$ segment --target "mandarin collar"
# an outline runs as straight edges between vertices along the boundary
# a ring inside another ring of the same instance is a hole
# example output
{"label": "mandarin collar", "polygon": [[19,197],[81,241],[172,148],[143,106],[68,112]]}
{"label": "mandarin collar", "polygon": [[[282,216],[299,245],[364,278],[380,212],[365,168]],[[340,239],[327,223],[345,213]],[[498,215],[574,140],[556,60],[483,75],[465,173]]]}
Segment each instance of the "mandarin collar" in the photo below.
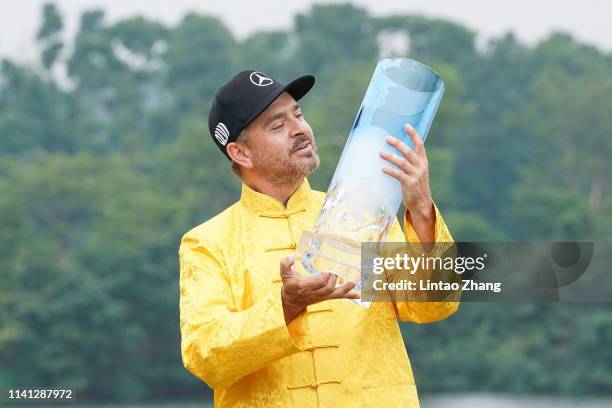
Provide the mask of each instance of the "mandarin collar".
{"label": "mandarin collar", "polygon": [[310,198],[311,190],[308,180],[305,177],[302,183],[289,199],[286,207],[277,199],[265,194],[256,191],[252,189],[244,183],[242,183],[242,189],[240,201],[244,207],[253,212],[259,216],[275,218],[284,218],[288,216],[305,210]]}

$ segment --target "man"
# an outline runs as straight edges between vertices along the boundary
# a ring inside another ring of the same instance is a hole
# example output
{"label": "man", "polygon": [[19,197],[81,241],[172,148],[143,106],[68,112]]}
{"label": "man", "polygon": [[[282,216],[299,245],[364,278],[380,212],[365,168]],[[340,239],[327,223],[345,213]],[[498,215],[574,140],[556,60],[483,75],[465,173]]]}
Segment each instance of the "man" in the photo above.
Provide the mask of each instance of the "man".
{"label": "man", "polygon": [[[443,319],[456,311],[458,304],[454,302],[379,302],[366,309],[346,300],[357,298],[351,283],[336,287],[336,276],[327,272],[316,277],[300,275],[292,269],[294,249],[303,229],[312,229],[324,199],[324,193],[311,190],[306,176],[317,169],[319,162],[314,136],[297,103],[314,85],[314,76],[303,76],[285,86],[259,71],[246,70],[235,75],[217,93],[209,115],[209,128],[214,141],[231,162],[233,170],[243,181],[240,200],[221,213],[185,234],[180,245],[180,306],[183,362],[186,368],[214,389],[215,407],[419,407],[418,398],[410,365],[396,319],[421,323]],[[388,241],[406,241],[414,243],[452,242],[452,238],[432,200],[429,184],[427,160],[423,144],[414,129],[406,128],[416,149],[390,137],[387,141],[402,153],[403,157],[382,153],[382,157],[398,167],[384,167],[384,172],[401,181],[405,208],[404,235],[396,221],[389,234]]]}

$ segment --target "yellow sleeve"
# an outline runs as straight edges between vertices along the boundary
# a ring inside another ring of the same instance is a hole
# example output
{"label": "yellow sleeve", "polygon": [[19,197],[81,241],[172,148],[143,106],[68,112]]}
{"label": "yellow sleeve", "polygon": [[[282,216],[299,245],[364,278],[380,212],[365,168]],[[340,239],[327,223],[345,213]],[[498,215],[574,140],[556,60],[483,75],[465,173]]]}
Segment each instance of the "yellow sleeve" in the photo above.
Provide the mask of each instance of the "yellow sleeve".
{"label": "yellow sleeve", "polygon": [[222,247],[214,251],[212,243],[205,243],[200,239],[187,233],[182,239],[179,251],[180,269],[180,313],[181,351],[183,363],[186,369],[213,388],[227,388],[242,377],[258,370],[275,360],[285,357],[302,350],[306,336],[304,312],[286,326],[282,305],[280,287],[271,289],[267,295],[245,310],[236,310],[229,282],[228,273],[222,261]]}
{"label": "yellow sleeve", "polygon": [[[459,306],[459,302],[396,301],[393,305],[396,313],[401,320],[417,323],[428,323],[444,319],[456,312]],[[409,213],[405,210],[404,217],[404,232],[402,233],[401,229],[396,220],[389,234],[388,242],[408,242],[411,252],[418,255],[424,253],[420,240],[410,221]],[[434,203],[436,220],[435,225],[434,240],[436,244],[429,256],[436,256],[448,251],[450,246],[454,246],[454,240],[447,227],[436,205]]]}

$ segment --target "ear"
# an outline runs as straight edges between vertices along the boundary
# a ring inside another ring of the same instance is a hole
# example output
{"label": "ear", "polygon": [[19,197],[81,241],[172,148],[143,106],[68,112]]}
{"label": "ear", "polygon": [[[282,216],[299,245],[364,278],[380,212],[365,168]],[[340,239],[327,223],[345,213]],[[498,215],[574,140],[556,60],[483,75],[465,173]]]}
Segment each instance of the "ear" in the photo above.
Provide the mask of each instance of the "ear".
{"label": "ear", "polygon": [[231,159],[242,167],[245,168],[252,168],[253,164],[251,158],[251,153],[249,149],[245,144],[241,143],[232,142],[227,144],[226,150]]}

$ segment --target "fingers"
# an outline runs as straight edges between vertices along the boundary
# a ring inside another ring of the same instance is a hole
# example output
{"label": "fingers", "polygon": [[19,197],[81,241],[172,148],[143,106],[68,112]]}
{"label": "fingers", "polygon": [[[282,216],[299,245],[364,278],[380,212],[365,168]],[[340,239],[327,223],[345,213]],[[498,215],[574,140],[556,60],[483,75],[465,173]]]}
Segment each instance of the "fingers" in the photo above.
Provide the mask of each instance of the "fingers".
{"label": "fingers", "polygon": [[355,282],[348,282],[340,286],[336,287],[337,279],[337,275],[332,273],[328,282],[324,287],[317,290],[313,292],[313,297],[320,301],[334,299],[340,299],[344,298],[349,299],[359,299],[360,295],[356,292],[350,292],[355,286]]}
{"label": "fingers", "polygon": [[294,303],[307,305],[331,299],[338,299],[342,298],[351,299],[359,299],[359,294],[355,292],[349,292],[355,287],[355,283],[349,282],[340,286],[336,287],[338,276],[333,273],[322,272],[316,276],[303,276],[295,271],[292,267],[294,260],[293,256],[281,259],[281,278],[283,282],[283,289],[287,297]]}
{"label": "fingers", "polygon": [[338,299],[345,298],[354,299],[358,299],[359,295],[355,292],[350,292],[355,286],[355,282],[348,282],[334,289],[325,299]]}
{"label": "fingers", "polygon": [[327,275],[330,275],[326,285],[318,289],[313,292],[313,296],[317,298],[322,298],[327,296],[332,293],[335,289],[337,280],[337,275],[331,273]]}
{"label": "fingers", "polygon": [[280,276],[282,281],[285,282],[292,279],[298,274],[294,271],[292,267],[294,263],[294,255],[284,258],[280,262]]}
{"label": "fingers", "polygon": [[419,157],[423,157],[425,154],[425,149],[424,144],[421,138],[418,134],[416,130],[410,124],[406,124],[405,129],[412,142],[415,149],[414,149],[416,153]]}
{"label": "fingers", "polygon": [[407,184],[410,180],[410,176],[406,173],[389,167],[383,166],[382,168],[383,172],[396,179],[401,183],[403,184]]}
{"label": "fingers", "polygon": [[413,184],[427,174],[428,168],[428,162],[423,142],[417,132],[410,124],[406,124],[405,129],[411,139],[414,146],[414,150],[397,138],[390,136],[387,137],[387,143],[399,151],[405,157],[400,157],[390,152],[384,150],[379,152],[380,157],[397,166],[397,169],[389,167],[383,166],[383,172],[398,180],[402,185],[407,186]]}
{"label": "fingers", "polygon": [[322,273],[316,276],[303,276],[301,275],[293,269],[294,259],[294,255],[282,259],[280,263],[280,277],[284,284],[289,285],[295,290],[302,292],[306,292],[320,289],[327,285],[331,274],[327,273]]}
{"label": "fingers", "polygon": [[306,277],[299,275],[299,283],[303,291],[306,292],[322,290],[329,285],[329,281],[333,279],[335,284],[336,275],[329,273],[323,272],[316,276],[306,276]]}
{"label": "fingers", "polygon": [[280,262],[281,271],[290,269],[294,262],[295,254],[293,254],[289,256],[282,259]]}
{"label": "fingers", "polygon": [[350,291],[343,297],[347,299],[352,299],[356,300],[361,298],[360,294],[359,293]]}
{"label": "fingers", "polygon": [[387,151],[380,151],[379,153],[380,157],[386,160],[395,165],[399,168],[405,172],[410,172],[413,165],[407,160],[394,154]]}
{"label": "fingers", "polygon": [[[411,148],[399,139],[392,136],[387,136],[386,140],[388,144],[392,146],[396,149],[403,155],[404,159],[410,163],[415,164],[418,160],[416,152]],[[391,154],[393,153],[388,153]],[[387,157],[382,157],[385,158]]]}
{"label": "fingers", "polygon": [[325,289],[333,280],[333,285],[335,285],[336,278],[336,274],[322,272],[318,275],[312,283],[307,282],[308,286],[310,283],[310,289],[315,290],[315,291]]}

